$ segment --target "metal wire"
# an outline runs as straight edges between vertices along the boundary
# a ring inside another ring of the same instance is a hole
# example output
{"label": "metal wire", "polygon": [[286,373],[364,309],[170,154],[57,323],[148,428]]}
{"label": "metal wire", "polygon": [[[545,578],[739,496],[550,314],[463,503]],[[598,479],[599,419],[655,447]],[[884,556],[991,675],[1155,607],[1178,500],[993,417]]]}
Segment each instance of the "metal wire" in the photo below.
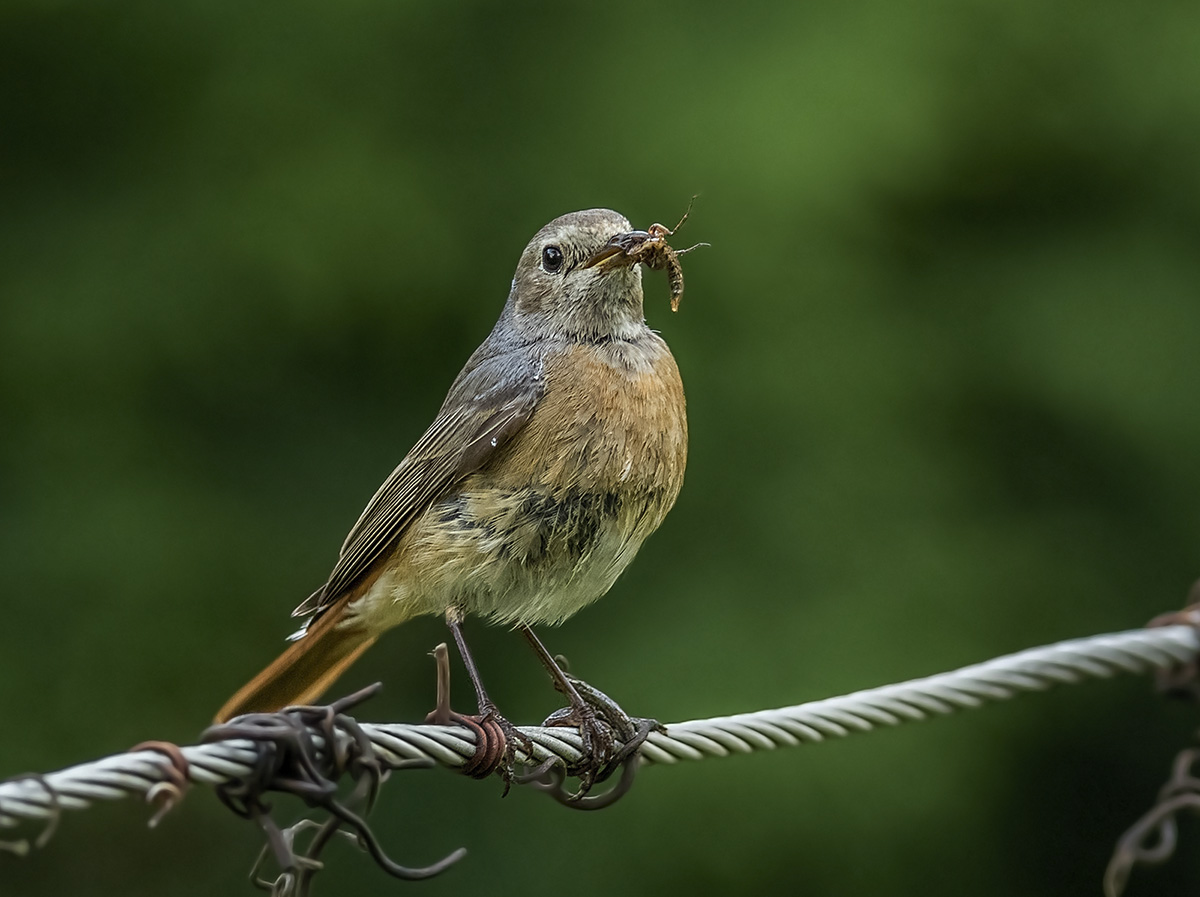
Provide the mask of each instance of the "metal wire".
{"label": "metal wire", "polygon": [[[1194,660],[1200,651],[1200,636],[1192,626],[1174,625],[1071,640],[1018,652],[950,672],[789,707],[669,724],[665,733],[653,733],[641,749],[644,764],[662,764],[800,745],[963,710],[1058,685],[1167,668]],[[137,794],[153,796],[156,784],[172,781],[172,760],[160,750],[142,750],[112,756],[43,775],[33,775],[0,782],[0,829],[11,828],[23,821],[54,822],[63,810],[81,810],[100,800],[114,800]],[[362,723],[381,760],[391,768],[407,768],[431,762],[453,768],[461,767],[474,754],[474,735],[465,728],[428,725]],[[216,785],[249,775],[257,753],[253,744],[245,739],[182,747],[191,783]],[[521,727],[533,746],[528,754],[518,751],[518,759],[535,765],[556,756],[568,764],[580,760],[580,738],[573,728]]]}

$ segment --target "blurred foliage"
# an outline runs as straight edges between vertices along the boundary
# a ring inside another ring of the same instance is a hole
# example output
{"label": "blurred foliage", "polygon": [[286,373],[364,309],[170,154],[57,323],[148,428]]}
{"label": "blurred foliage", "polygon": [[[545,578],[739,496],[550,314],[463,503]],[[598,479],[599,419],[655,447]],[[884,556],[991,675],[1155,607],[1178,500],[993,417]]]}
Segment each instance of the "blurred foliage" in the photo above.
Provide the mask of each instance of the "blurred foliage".
{"label": "blurred foliage", "polygon": [[[291,607],[322,581],[359,508],[432,417],[452,377],[499,312],[520,248],[544,221],[577,207],[613,206],[641,225],[673,221],[700,194],[681,241],[713,244],[685,258],[688,287],[679,315],[669,315],[665,277],[647,274],[647,316],[672,344],[688,385],[693,442],[687,484],[676,510],[607,599],[545,637],[585,675],[635,711],[671,720],[782,705],[935,671],[1055,639],[1132,626],[1178,604],[1200,569],[1200,14],[1188,3],[895,2],[522,4],[7,2],[0,10],[0,558],[5,577],[0,647],[0,775],[79,762],[151,738],[193,739],[225,697],[279,648]],[[500,892],[989,895],[1095,893],[1113,840],[1147,806],[1195,715],[1156,700],[1143,680],[1062,690],[982,712],[808,749],[645,772],[633,796],[604,814],[571,814],[537,796],[429,772],[393,777],[374,819],[398,859],[419,864],[466,844],[468,859],[439,881],[401,887],[349,850],[333,851],[321,894]],[[68,818],[50,847],[23,862],[0,854],[0,894],[242,894],[259,837],[199,790],[154,833],[133,803]],[[416,719],[434,702],[430,648],[445,635],[432,618],[393,632],[343,683],[387,682],[369,717]],[[540,720],[555,699],[519,638],[477,626],[472,633],[492,691],[516,721]],[[1130,895],[1191,893],[1200,879],[1200,827],[1190,826],[1171,866],[1135,874]]]}

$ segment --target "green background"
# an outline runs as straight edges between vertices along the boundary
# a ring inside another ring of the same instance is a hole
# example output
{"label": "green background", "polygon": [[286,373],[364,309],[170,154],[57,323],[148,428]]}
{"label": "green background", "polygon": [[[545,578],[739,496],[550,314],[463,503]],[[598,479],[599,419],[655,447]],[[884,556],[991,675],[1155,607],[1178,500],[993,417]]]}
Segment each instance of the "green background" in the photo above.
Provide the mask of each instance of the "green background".
{"label": "green background", "polygon": [[[537,227],[567,210],[608,205],[640,224],[671,223],[700,194],[680,242],[713,244],[686,257],[687,295],[671,316],[664,275],[647,272],[647,318],[672,344],[688,389],[692,440],[687,483],[674,512],[606,599],[543,637],[631,711],[670,721],[790,704],[946,669],[1057,639],[1133,627],[1182,603],[1200,562],[1200,16],[1192,2],[974,0],[556,4],[7,2],[0,13],[0,775],[58,768],[154,738],[193,741],[225,697],[280,648],[291,607],[323,581],[358,510],[431,419],[451,379],[499,313],[518,254]],[[416,865],[465,845],[470,855],[440,880],[397,884],[347,847],[332,848],[316,894],[896,894],[1095,895],[1113,841],[1149,804],[1196,720],[1191,709],[1162,702],[1142,678],[1040,694],[984,711],[802,749],[644,771],[632,796],[603,814],[570,813],[539,795],[429,771],[394,775],[372,820],[395,858]],[[260,836],[198,789],[154,832],[134,801],[69,816],[48,848],[22,861],[0,854],[0,895],[241,895]],[[387,682],[364,718],[418,720],[433,704],[432,648],[445,629],[431,618],[390,633],[343,683]],[[514,721],[536,722],[557,702],[518,636],[477,625],[470,631],[491,690]],[[1134,874],[1130,895],[1193,893],[1200,879],[1200,825],[1186,825],[1173,863]]]}

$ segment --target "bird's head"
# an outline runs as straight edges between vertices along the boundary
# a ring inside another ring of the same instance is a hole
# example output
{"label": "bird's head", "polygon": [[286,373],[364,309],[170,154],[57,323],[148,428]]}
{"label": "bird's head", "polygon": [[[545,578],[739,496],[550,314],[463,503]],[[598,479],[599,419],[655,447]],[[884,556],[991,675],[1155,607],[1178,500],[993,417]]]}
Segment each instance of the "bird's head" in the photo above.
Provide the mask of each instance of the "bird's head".
{"label": "bird's head", "polygon": [[641,267],[623,252],[613,250],[626,234],[639,234],[625,217],[608,209],[593,209],[565,214],[540,229],[523,252],[515,274],[509,302],[513,325],[530,337],[557,335],[586,340],[632,338],[644,328]]}

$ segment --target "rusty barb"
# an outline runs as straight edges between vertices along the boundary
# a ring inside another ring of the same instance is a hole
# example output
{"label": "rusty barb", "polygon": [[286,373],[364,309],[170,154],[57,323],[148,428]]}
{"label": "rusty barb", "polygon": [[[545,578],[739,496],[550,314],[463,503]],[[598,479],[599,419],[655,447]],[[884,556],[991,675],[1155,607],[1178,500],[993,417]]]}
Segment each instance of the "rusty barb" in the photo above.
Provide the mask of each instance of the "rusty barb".
{"label": "rusty barb", "polygon": [[[460,848],[433,865],[415,868],[400,865],[389,858],[364,818],[374,805],[385,770],[368,736],[346,711],[375,695],[382,687],[378,683],[325,706],[288,707],[277,713],[248,714],[209,728],[201,737],[201,743],[239,739],[253,741],[258,749],[253,773],[215,788],[219,799],[237,815],[253,820],[261,827],[268,841],[251,872],[251,882],[279,897],[307,897],[313,876],[322,868],[320,854],[339,830],[366,851],[381,869],[399,879],[416,880],[434,877],[463,857],[465,850]],[[304,820],[284,830],[271,817],[272,806],[263,799],[271,791],[290,794],[327,814],[325,821]],[[280,870],[276,879],[264,879],[258,874],[269,853]],[[347,775],[354,784],[346,799],[339,798],[339,780]],[[298,848],[298,834],[316,830],[306,846]],[[430,766],[428,761],[412,761],[409,765]]]}

